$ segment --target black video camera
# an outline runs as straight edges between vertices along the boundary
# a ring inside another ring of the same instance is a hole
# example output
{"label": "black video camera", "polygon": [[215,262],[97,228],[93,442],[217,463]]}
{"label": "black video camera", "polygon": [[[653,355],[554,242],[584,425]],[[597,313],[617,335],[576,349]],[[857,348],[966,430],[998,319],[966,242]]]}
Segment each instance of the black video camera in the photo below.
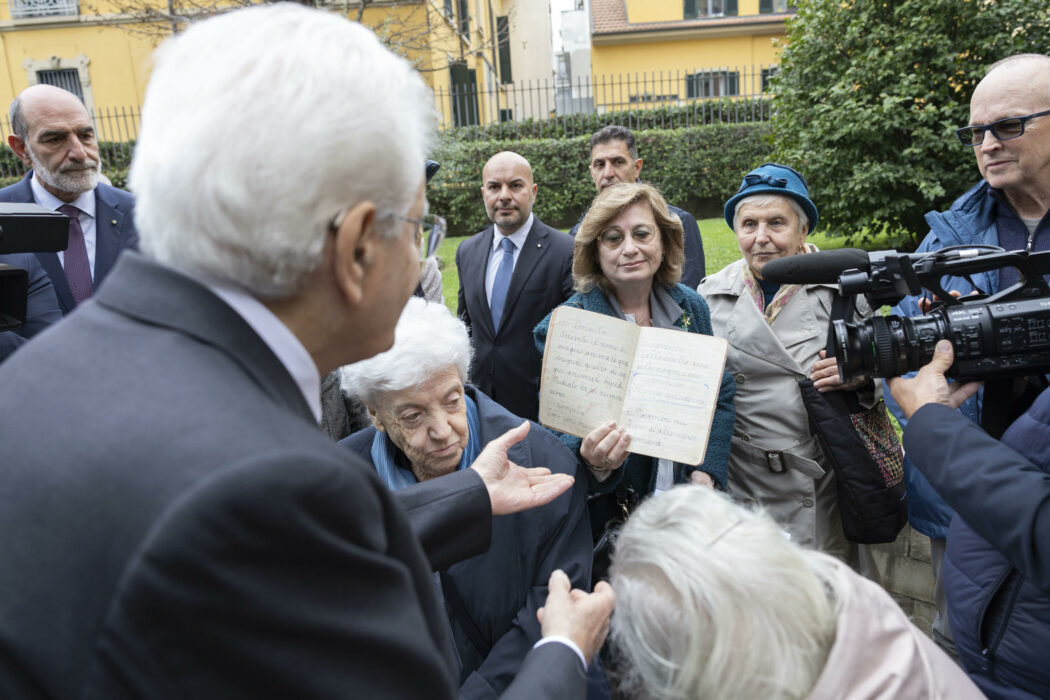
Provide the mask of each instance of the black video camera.
{"label": "black video camera", "polygon": [[[835,355],[843,382],[862,376],[893,377],[918,369],[931,361],[937,341],[947,337],[953,343],[955,360],[947,375],[960,379],[998,379],[1050,373],[1050,288],[1042,275],[1050,274],[1050,252],[1007,251],[993,246],[958,246],[922,254],[904,254],[891,251],[868,253],[854,248],[771,260],[763,269],[763,277],[772,281],[802,283],[830,283],[832,273],[845,300],[843,318],[832,318],[827,351]],[[927,314],[915,317],[875,316],[857,324],[848,321],[856,294],[864,294],[873,308],[898,302],[907,295],[919,295],[925,287],[939,300]],[[942,278],[996,270],[1006,267],[1017,268],[1020,281],[990,296],[981,294],[957,298],[941,287]]]}
{"label": "black video camera", "polygon": [[[0,203],[0,254],[64,251],[68,245],[69,217],[35,204],[11,203]],[[15,329],[25,323],[26,313],[28,275],[26,270],[0,263],[0,332]]]}

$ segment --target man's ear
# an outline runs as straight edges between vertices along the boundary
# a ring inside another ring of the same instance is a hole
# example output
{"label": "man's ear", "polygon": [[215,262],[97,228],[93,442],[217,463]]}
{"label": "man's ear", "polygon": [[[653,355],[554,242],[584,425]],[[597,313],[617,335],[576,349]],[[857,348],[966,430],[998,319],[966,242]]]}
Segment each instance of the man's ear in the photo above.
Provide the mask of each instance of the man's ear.
{"label": "man's ear", "polygon": [[17,157],[28,167],[32,167],[32,161],[26,148],[25,141],[20,137],[14,134],[10,134],[8,137],[8,144]]}
{"label": "man's ear", "polygon": [[347,212],[339,226],[334,232],[334,274],[337,286],[347,302],[356,305],[360,303],[364,293],[365,284],[377,255],[377,246],[382,244],[375,226],[376,208],[372,202],[367,201],[356,205]]}
{"label": "man's ear", "polygon": [[643,166],[643,161],[642,157],[635,160],[636,179],[640,178],[640,174]]}

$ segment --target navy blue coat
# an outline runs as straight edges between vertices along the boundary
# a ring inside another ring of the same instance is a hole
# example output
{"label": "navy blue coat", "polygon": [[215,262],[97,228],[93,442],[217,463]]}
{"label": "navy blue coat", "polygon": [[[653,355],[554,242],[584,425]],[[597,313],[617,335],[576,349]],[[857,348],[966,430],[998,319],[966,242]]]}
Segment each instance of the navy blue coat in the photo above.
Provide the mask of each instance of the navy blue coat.
{"label": "navy blue coat", "polygon": [[[1002,198],[985,180],[981,181],[960,197],[944,212],[931,211],[924,216],[931,230],[915,252],[922,253],[959,245],[1000,245],[998,223],[1003,216],[1016,218],[1014,211],[1001,212]],[[934,539],[945,539],[952,516],[952,509],[930,484],[921,471],[914,468],[910,456],[906,455],[904,463],[905,480],[909,498],[909,521],[913,528]],[[978,288],[990,294],[1000,291],[999,271],[983,271],[964,277],[947,276],[941,280],[945,290],[956,290],[965,295]],[[917,296],[906,296],[891,310],[894,315],[913,317],[921,314]],[[967,400],[959,410],[973,421],[980,423],[984,389],[978,395]],[[884,396],[887,406],[904,428],[908,423],[888,391]],[[1043,236],[1034,241],[1032,250],[1047,250],[1050,244]]]}
{"label": "navy blue coat", "polygon": [[904,446],[914,462],[957,513],[950,526],[943,574],[949,609],[949,620],[961,663],[984,693],[991,698],[1050,698],[1050,542],[1050,392],[1044,391],[1030,409],[1008,429],[999,443],[977,425],[944,405],[926,405],[915,413],[904,432]]}
{"label": "navy blue coat", "polygon": [[0,255],[0,263],[22,269],[27,272],[28,280],[25,323],[20,327],[11,331],[0,332],[0,362],[35,335],[44,329],[62,318],[62,313],[53,287],[46,273],[34,255],[29,253]]}
{"label": "navy blue coat", "polygon": [[[523,467],[545,466],[555,473],[566,473],[577,477],[573,488],[544,507],[492,518],[491,546],[487,552],[448,567],[446,581],[450,581],[489,649],[476,650],[458,620],[452,621],[458,654],[462,662],[460,698],[496,698],[513,680],[530,648],[542,636],[535,612],[546,601],[548,580],[553,569],[560,568],[568,575],[574,587],[589,590],[592,547],[586,519],[586,481],[573,454],[548,431],[533,422],[527,437],[508,451],[509,458]],[[466,393],[474,399],[479,411],[482,446],[520,424],[522,420],[470,385]],[[376,429],[369,428],[349,436],[340,443],[372,465],[370,452]],[[450,598],[449,590],[444,591],[447,602]]]}
{"label": "navy blue coat", "polygon": [[[96,291],[112,268],[120,253],[126,249],[137,250],[139,240],[133,219],[135,199],[131,193],[99,182],[95,190],[96,210],[95,218],[96,232],[96,246],[93,284]],[[76,306],[57,252],[36,253],[37,258],[51,280],[63,314],[70,313]],[[33,175],[31,170],[21,181],[0,190],[0,202],[35,203],[29,178]]]}

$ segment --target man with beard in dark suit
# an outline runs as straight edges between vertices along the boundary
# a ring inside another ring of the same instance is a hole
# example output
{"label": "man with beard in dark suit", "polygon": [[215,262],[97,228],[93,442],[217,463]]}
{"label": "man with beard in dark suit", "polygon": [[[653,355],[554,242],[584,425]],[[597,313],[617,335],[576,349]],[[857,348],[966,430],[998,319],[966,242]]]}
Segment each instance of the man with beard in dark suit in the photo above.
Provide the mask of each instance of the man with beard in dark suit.
{"label": "man with beard in dark suit", "polygon": [[70,219],[69,242],[66,251],[35,254],[53,284],[63,314],[67,314],[96,290],[125,249],[137,249],[138,237],[133,220],[134,198],[130,193],[100,182],[100,164],[97,137],[92,121],[82,102],[74,94],[54,86],[41,84],[27,88],[11,103],[10,116],[13,133],[8,136],[9,146],[30,171],[21,181],[0,190],[0,202],[35,203],[67,215]]}

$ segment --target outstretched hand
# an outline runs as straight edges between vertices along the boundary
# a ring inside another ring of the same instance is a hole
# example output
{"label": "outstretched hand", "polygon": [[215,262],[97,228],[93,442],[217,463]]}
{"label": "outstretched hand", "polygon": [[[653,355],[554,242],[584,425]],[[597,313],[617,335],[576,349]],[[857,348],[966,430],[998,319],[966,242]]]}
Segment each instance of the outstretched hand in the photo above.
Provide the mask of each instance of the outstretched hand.
{"label": "outstretched hand", "polygon": [[493,515],[504,515],[523,511],[549,503],[570,488],[574,482],[574,478],[566,474],[553,474],[545,467],[525,468],[512,462],[507,455],[507,450],[527,436],[530,425],[527,420],[521,425],[505,433],[488,444],[471,466],[481,477],[489,493]]}
{"label": "outstretched hand", "polygon": [[558,635],[568,637],[579,646],[589,665],[603,644],[609,629],[609,621],[614,605],[615,598],[611,586],[604,581],[599,582],[591,594],[579,589],[572,589],[568,576],[560,569],[552,572],[548,585],[548,595],[545,605],[537,611],[537,617],[541,624],[543,637]]}
{"label": "outstretched hand", "polygon": [[944,375],[951,366],[954,358],[952,343],[944,338],[937,343],[933,357],[929,364],[923,366],[913,378],[892,378],[887,380],[887,385],[906,418],[910,418],[920,407],[928,403],[939,403],[956,409],[968,398],[976,393],[980,385],[976,382],[958,383],[948,383]]}

